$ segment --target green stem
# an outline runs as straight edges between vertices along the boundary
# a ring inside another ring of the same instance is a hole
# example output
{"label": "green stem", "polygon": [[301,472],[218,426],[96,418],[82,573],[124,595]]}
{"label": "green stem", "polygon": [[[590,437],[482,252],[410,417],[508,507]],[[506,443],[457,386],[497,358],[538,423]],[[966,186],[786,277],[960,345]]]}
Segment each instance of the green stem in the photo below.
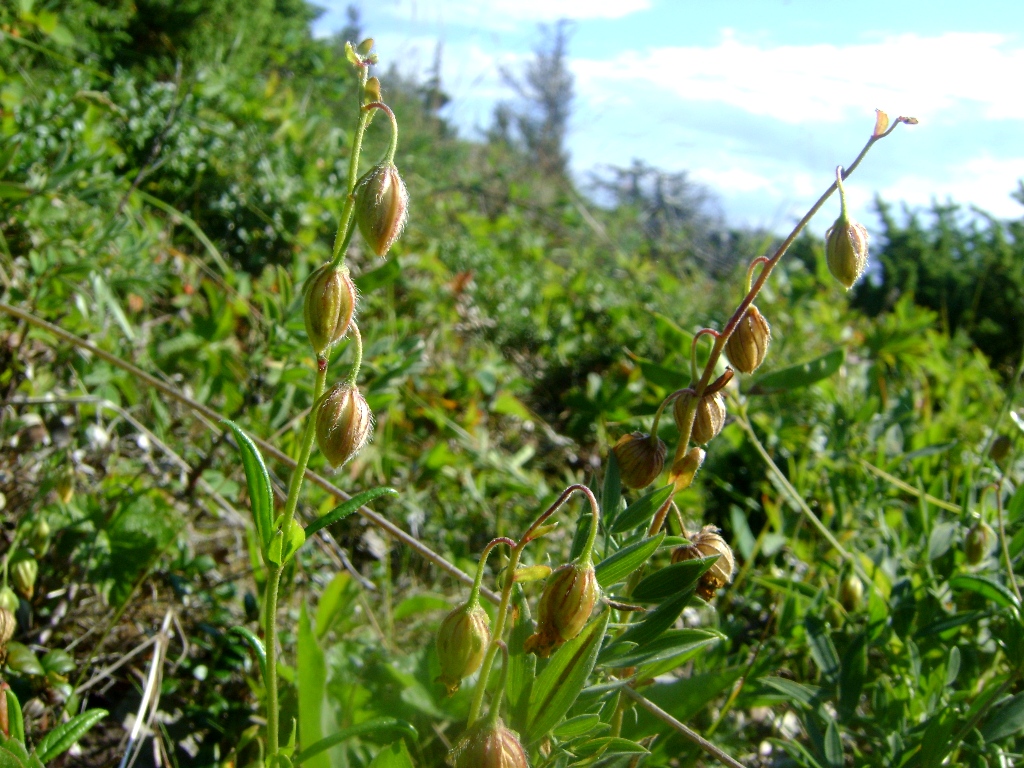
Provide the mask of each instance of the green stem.
{"label": "green stem", "polygon": [[351,370],[347,378],[346,382],[349,387],[355,387],[363,358],[363,343],[360,332],[357,325],[353,322],[351,326],[355,345],[355,359]]}
{"label": "green stem", "polygon": [[1002,500],[1002,481],[1001,479],[996,488],[997,519],[999,528],[999,535],[1001,544],[1001,548],[1009,584],[1017,598],[1018,605],[1024,603],[1017,582],[1008,546],[1004,522],[1004,514]]}
{"label": "green stem", "polygon": [[354,191],[358,177],[359,162],[364,134],[373,115],[373,111],[363,110],[363,97],[368,76],[368,68],[361,65],[358,69],[359,75],[359,81],[357,89],[357,97],[360,113],[349,161],[346,188],[346,198],[339,224],[334,245],[331,267],[337,267],[344,263],[345,252],[347,244],[350,239],[353,222],[354,202]]}
{"label": "green stem", "polygon": [[488,716],[488,724],[493,728],[497,723],[500,714],[501,694],[505,689],[507,678],[509,662],[509,655],[507,645],[503,642],[499,642],[499,646],[502,653],[502,669],[498,689],[500,694],[493,699]]}
{"label": "green stem", "polygon": [[503,543],[514,549],[517,543],[508,537],[498,537],[487,544],[481,555],[475,577],[467,604],[472,605],[479,601],[479,597],[484,573],[487,560],[492,550],[499,544]]}

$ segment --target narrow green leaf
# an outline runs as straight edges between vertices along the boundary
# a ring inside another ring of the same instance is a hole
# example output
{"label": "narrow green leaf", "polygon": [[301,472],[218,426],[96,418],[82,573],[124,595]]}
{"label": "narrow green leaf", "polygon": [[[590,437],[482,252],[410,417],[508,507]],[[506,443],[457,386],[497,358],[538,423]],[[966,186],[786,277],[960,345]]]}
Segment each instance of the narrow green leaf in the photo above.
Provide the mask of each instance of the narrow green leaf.
{"label": "narrow green leaf", "polygon": [[[598,665],[616,668],[636,666],[659,661],[690,653],[718,642],[725,636],[717,632],[701,629],[669,630],[656,639],[645,644],[642,648],[638,646],[624,647],[621,642],[605,648],[599,656]],[[613,653],[620,648],[624,649],[622,653]]]}
{"label": "narrow green leaf", "polygon": [[10,737],[22,743],[25,743],[24,719],[19,700],[13,691],[9,689],[5,692],[6,694]]}
{"label": "narrow green leaf", "polygon": [[514,574],[514,582],[523,583],[545,579],[551,574],[552,570],[550,566],[544,565],[536,565],[517,568]]}
{"label": "narrow green leaf", "polygon": [[[449,601],[445,598],[437,595],[427,594],[420,594],[402,600],[394,609],[393,616],[393,621],[400,621],[417,614],[443,610],[448,611],[451,607]],[[322,636],[318,627],[318,637]]]}
{"label": "narrow green leaf", "polygon": [[630,599],[639,602],[658,602],[686,591],[693,589],[700,577],[714,565],[720,555],[714,555],[708,557],[682,561],[665,567],[644,578],[631,593]]}
{"label": "narrow green leaf", "polygon": [[820,691],[818,687],[804,684],[783,678],[769,676],[760,679],[760,682],[778,691],[793,703],[802,706],[811,706],[818,698]]}
{"label": "narrow green leaf", "polygon": [[308,524],[305,529],[305,536],[307,541],[318,531],[350,515],[366,504],[384,495],[398,495],[398,491],[389,487],[379,487],[359,493],[316,520]]}
{"label": "narrow green leaf", "polygon": [[829,634],[827,624],[816,616],[808,616],[804,622],[810,651],[813,659],[824,677],[831,679],[839,672],[840,664],[838,654]]}
{"label": "narrow green leaf", "polygon": [[920,768],[941,768],[951,747],[951,738],[954,727],[958,719],[956,712],[947,706],[937,713],[933,713],[930,717],[921,742],[920,761]]}
{"label": "narrow green leaf", "polygon": [[809,361],[759,376],[753,381],[746,394],[757,395],[771,394],[805,387],[831,376],[842,366],[846,354],[841,348]]}
{"label": "narrow green leaf", "polygon": [[935,524],[929,537],[928,546],[928,559],[933,560],[937,559],[947,553],[951,546],[957,530],[957,525],[950,522]]}
{"label": "narrow green leaf", "polygon": [[605,610],[600,616],[588,624],[578,636],[564,644],[553,656],[534,682],[528,705],[528,725],[525,735],[527,743],[538,740],[562,719],[582,691],[593,668],[609,621],[610,610]]}
{"label": "narrow green leaf", "polygon": [[67,751],[86,733],[101,720],[107,716],[108,712],[102,709],[92,709],[74,717],[46,734],[35,747],[34,752],[42,762],[46,763]]}
{"label": "narrow green leaf", "polygon": [[649,754],[648,750],[638,743],[619,737],[599,737],[580,744],[573,745],[572,751],[575,756],[582,759],[599,755],[603,757],[626,754]]}
{"label": "narrow green leaf", "polygon": [[827,726],[824,741],[824,756],[826,761],[830,768],[840,768],[844,765],[843,748],[838,726],[835,720],[830,719]]}
{"label": "narrow green leaf", "polygon": [[980,729],[982,737],[989,743],[1002,740],[1016,734],[1024,729],[1024,692],[1013,697],[1005,704],[996,710],[992,714]]}
{"label": "narrow green leaf", "polygon": [[266,682],[266,653],[265,648],[262,642],[253,632],[246,628],[237,626],[231,628],[230,632],[237,635],[243,639],[253,652],[256,657],[262,680]]}
{"label": "narrow green leaf", "polygon": [[229,427],[234,435],[241,454],[248,490],[252,512],[258,535],[265,557],[269,549],[272,534],[273,500],[271,481],[262,456],[257,447],[238,425],[229,420],[224,420],[223,423]]}
{"label": "narrow green leaf", "polygon": [[579,557],[582,552],[589,535],[591,526],[593,523],[593,515],[589,514],[582,514],[578,519],[577,525],[572,543],[570,548],[569,561],[574,560]]}
{"label": "narrow green leaf", "polygon": [[952,590],[965,590],[974,592],[1002,607],[1019,607],[1016,597],[1006,586],[991,579],[981,576],[969,574],[961,574],[950,579],[949,584]]}
{"label": "narrow green leaf", "polygon": [[649,522],[656,512],[671,496],[674,488],[671,484],[650,492],[639,499],[629,506],[618,516],[610,529],[610,533],[620,533]]}
{"label": "narrow green leaf", "polygon": [[296,766],[317,755],[351,738],[390,732],[398,732],[414,740],[418,738],[418,734],[415,728],[410,723],[390,717],[378,717],[345,729],[326,737],[303,750],[292,759],[292,764]]}
{"label": "narrow green leaf", "polygon": [[315,627],[318,639],[322,639],[336,622],[351,615],[350,607],[357,598],[360,591],[349,573],[343,570],[338,572],[322,592],[317,608]]}
{"label": "narrow green leaf", "polygon": [[[300,744],[311,745],[321,742],[323,738],[323,713],[326,690],[327,670],[323,651],[316,640],[309,618],[305,601],[300,606],[297,644],[298,722]],[[330,768],[331,762],[326,752],[321,752],[314,755],[309,755],[306,759],[313,768]]]}
{"label": "narrow green leaf", "polygon": [[615,453],[610,451],[605,464],[605,473],[601,498],[601,516],[606,529],[613,525],[620,508],[622,495],[620,472]]}
{"label": "narrow green leaf", "polygon": [[660,546],[666,534],[662,532],[655,536],[643,539],[634,544],[624,548],[597,564],[595,568],[597,581],[602,588],[606,588],[625,579],[638,568],[642,566]]}
{"label": "narrow green leaf", "polygon": [[283,561],[286,562],[292,558],[304,544],[306,540],[305,532],[302,526],[296,520],[291,520],[289,526],[284,547],[284,554]]}
{"label": "narrow green leaf", "polygon": [[601,724],[600,716],[595,714],[586,714],[568,719],[556,727],[553,731],[553,735],[558,739],[568,740],[580,737],[598,728]]}
{"label": "narrow green leaf", "polygon": [[673,625],[693,596],[693,590],[691,589],[664,602],[648,614],[643,621],[630,627],[618,640],[618,642],[634,642],[641,648],[659,636]]}
{"label": "narrow green leaf", "polygon": [[414,764],[403,739],[383,748],[369,765],[369,768],[414,768]]}
{"label": "narrow green leaf", "polygon": [[512,602],[516,609],[516,618],[508,640],[509,664],[506,691],[508,703],[508,715],[511,726],[516,730],[522,732],[526,730],[528,720],[529,702],[536,676],[536,668],[537,660],[535,655],[524,651],[525,640],[532,634],[534,627],[530,611],[529,603],[521,586],[517,584],[513,587]]}
{"label": "narrow green leaf", "polygon": [[933,622],[918,630],[916,636],[920,638],[942,633],[965,624],[974,623],[993,614],[986,611],[969,611],[959,613],[944,619]]}

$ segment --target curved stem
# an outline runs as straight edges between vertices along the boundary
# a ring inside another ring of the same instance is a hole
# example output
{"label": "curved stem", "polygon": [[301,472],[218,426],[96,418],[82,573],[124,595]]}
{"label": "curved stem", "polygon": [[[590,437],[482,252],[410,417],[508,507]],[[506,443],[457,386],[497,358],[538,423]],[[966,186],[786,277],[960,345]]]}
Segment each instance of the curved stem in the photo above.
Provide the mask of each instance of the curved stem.
{"label": "curved stem", "polygon": [[697,349],[700,338],[704,335],[710,335],[717,339],[719,333],[709,328],[703,328],[695,334],[691,346],[691,383],[698,379]]}
{"label": "curved stem", "polygon": [[358,327],[353,321],[352,326],[353,338],[355,345],[355,360],[351,370],[346,380],[347,385],[353,388],[356,384],[363,357],[363,341]]}
{"label": "curved stem", "polygon": [[516,542],[509,538],[505,537],[497,537],[487,544],[482,553],[479,561],[474,581],[469,598],[467,602],[471,605],[479,599],[483,576],[487,560],[492,550],[499,544],[503,543],[512,548],[516,547]]}
{"label": "curved stem", "polygon": [[768,261],[768,257],[761,256],[752,260],[752,261],[747,270],[745,284],[745,292],[749,293],[752,283],[754,270],[759,265],[766,264]]}
{"label": "curved stem", "polygon": [[364,105],[361,109],[369,111],[374,109],[378,109],[385,112],[388,116],[390,120],[392,129],[390,143],[386,154],[383,163],[388,164],[392,164],[397,150],[398,138],[398,125],[396,117],[392,109],[382,102],[376,101]]}

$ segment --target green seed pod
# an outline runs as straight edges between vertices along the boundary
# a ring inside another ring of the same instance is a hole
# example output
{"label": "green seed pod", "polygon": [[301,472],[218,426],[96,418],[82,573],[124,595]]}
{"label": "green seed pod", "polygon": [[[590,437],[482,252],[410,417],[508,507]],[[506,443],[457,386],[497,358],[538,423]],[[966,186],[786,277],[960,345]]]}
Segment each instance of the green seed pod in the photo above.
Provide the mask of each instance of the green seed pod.
{"label": "green seed pod", "polygon": [[850,289],[865,270],[868,259],[868,234],[866,228],[859,223],[850,221],[846,216],[841,215],[826,233],[826,257],[828,267],[831,273],[846,289]]}
{"label": "green seed pod", "polygon": [[4,650],[8,642],[13,636],[17,626],[17,622],[15,617],[12,612],[5,608],[0,607],[0,653]]}
{"label": "green seed pod", "polygon": [[549,576],[539,602],[537,631],[524,642],[524,650],[544,658],[548,657],[552,651],[563,643],[576,637],[582,630],[590,617],[598,596],[599,590],[594,569],[591,564],[571,563],[558,568]]}
{"label": "green seed pod", "polygon": [[446,686],[449,697],[458,691],[462,679],[475,673],[481,666],[486,648],[490,641],[489,617],[477,600],[472,604],[466,603],[452,610],[441,623],[436,638],[436,646],[442,672],[436,680]]}
{"label": "green seed pod", "polygon": [[673,563],[716,555],[719,556],[710,569],[701,576],[696,591],[699,596],[706,601],[711,601],[717,590],[731,583],[735,567],[734,554],[729,546],[720,535],[719,529],[712,525],[707,525],[690,537],[690,544],[679,547],[674,550],[672,556]]}
{"label": "green seed pod", "polygon": [[987,557],[996,541],[996,535],[993,529],[983,521],[978,520],[967,532],[964,544],[964,553],[969,564],[976,565]]}
{"label": "green seed pod", "polygon": [[999,435],[992,443],[989,451],[989,455],[995,462],[1000,463],[1004,461],[1009,454],[1012,447],[1012,440],[1006,435]]}
{"label": "green seed pod", "polygon": [[347,333],[353,316],[356,300],[356,288],[346,267],[331,268],[330,264],[326,264],[315,271],[307,280],[304,293],[304,316],[306,332],[315,354],[322,354]]}
{"label": "green seed pod", "polygon": [[447,763],[454,768],[530,768],[527,756],[516,733],[506,727],[500,717],[496,722],[480,721],[463,736],[449,754]]}
{"label": "green seed pod", "polygon": [[[724,399],[719,391],[712,394],[706,394],[701,397],[696,407],[691,435],[693,442],[700,445],[707,444],[718,435],[723,427],[726,414]],[[687,390],[685,394],[677,398],[674,404],[673,411],[677,428],[682,432],[685,426],[685,413],[689,403],[695,395],[691,390]]]}
{"label": "green seed pod", "polygon": [[764,360],[771,339],[771,330],[767,321],[754,305],[750,305],[740,320],[725,346],[725,352],[732,366],[744,374],[749,374],[756,370]]}
{"label": "green seed pod", "polygon": [[621,437],[612,449],[617,461],[622,485],[630,489],[642,489],[651,484],[661,473],[664,466],[667,450],[665,443],[660,438],[637,431]]}
{"label": "green seed pod", "polygon": [[848,612],[852,612],[859,608],[862,602],[864,594],[864,585],[860,578],[854,574],[850,574],[841,582],[840,589],[839,600],[844,609]]}
{"label": "green seed pod", "polygon": [[0,591],[0,607],[13,613],[17,611],[20,601],[13,589],[8,586],[4,586]]}
{"label": "green seed pod", "polygon": [[32,525],[28,533],[28,541],[29,545],[36,555],[42,557],[46,552],[48,548],[51,529],[47,521],[40,516]]}
{"label": "green seed pod", "polygon": [[315,427],[318,446],[333,467],[340,467],[357,454],[371,437],[373,430],[373,417],[368,405],[362,395],[356,387],[345,384],[340,384],[333,387],[318,403]]}
{"label": "green seed pod", "polygon": [[706,453],[703,449],[695,446],[690,449],[680,460],[673,465],[672,473],[675,478],[675,485],[676,491],[684,490],[691,485],[696,474],[705,459]]}
{"label": "green seed pod", "polygon": [[408,206],[408,193],[394,163],[380,163],[361,178],[355,189],[355,217],[363,237],[372,250],[380,257],[384,257],[401,234],[407,220]]}
{"label": "green seed pod", "polygon": [[29,555],[19,555],[10,563],[10,574],[16,590],[29,601],[33,597],[35,584],[38,574],[38,562]]}

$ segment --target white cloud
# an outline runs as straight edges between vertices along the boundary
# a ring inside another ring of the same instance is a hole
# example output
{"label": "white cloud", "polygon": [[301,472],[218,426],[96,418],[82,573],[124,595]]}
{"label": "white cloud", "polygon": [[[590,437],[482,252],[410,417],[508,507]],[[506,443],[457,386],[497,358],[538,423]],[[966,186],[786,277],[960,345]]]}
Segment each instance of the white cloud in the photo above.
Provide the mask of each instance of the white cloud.
{"label": "white cloud", "polygon": [[666,47],[620,52],[613,60],[575,59],[573,65],[580,93],[595,100],[606,100],[625,83],[651,88],[667,96],[690,101],[723,103],[756,115],[794,124],[809,121],[839,122],[851,114],[874,106],[920,117],[934,117],[950,109],[973,110],[981,117],[996,119],[1024,119],[1024,101],[1007,93],[1006,78],[1024,71],[1024,50],[1005,35],[989,33],[949,33],[928,37],[911,34],[892,36],[874,42],[767,47],[743,42],[727,29],[714,47]]}

